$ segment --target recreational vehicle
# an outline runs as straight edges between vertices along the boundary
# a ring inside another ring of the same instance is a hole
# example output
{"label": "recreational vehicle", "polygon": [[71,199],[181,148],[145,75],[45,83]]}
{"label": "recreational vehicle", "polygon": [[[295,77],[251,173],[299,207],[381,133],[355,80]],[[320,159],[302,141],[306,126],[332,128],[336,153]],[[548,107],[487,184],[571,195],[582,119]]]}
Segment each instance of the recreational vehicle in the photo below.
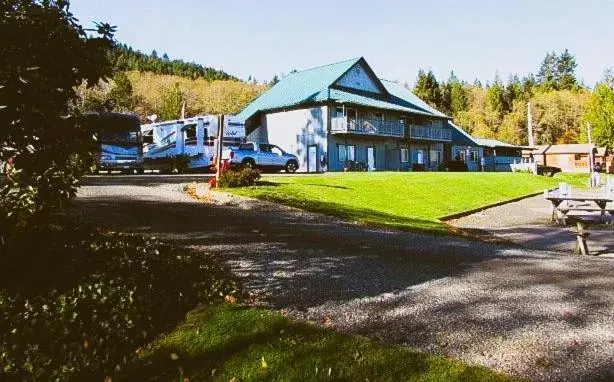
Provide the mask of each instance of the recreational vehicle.
{"label": "recreational vehicle", "polygon": [[103,112],[101,113],[90,113],[87,117],[87,122],[91,127],[95,133],[98,153],[96,172],[103,170],[109,171],[118,170],[125,172],[143,172],[143,146],[139,120],[136,115],[112,112]]}
{"label": "recreational vehicle", "polygon": [[[212,158],[215,152],[215,143],[218,133],[218,117],[214,115],[206,115],[170,121],[141,125],[144,144],[144,162],[147,169],[166,171],[175,169],[179,171],[183,169],[202,169],[210,167]],[[224,119],[224,136],[223,143],[224,147],[237,147],[245,137],[245,122],[231,115],[226,115]]]}

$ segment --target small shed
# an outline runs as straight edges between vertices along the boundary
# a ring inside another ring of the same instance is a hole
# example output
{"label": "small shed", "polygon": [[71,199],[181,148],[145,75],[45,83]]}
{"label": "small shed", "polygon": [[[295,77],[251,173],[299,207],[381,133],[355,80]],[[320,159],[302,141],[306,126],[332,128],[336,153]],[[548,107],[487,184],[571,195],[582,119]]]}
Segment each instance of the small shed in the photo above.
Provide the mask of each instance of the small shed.
{"label": "small shed", "polygon": [[605,147],[597,147],[592,144],[559,144],[557,145],[546,145],[536,146],[529,150],[523,152],[524,158],[528,157],[532,154],[535,161],[540,165],[560,168],[562,172],[569,172],[588,173],[590,170],[590,153],[593,152],[594,156],[594,163],[596,167],[604,171],[612,172],[612,153],[610,149]]}

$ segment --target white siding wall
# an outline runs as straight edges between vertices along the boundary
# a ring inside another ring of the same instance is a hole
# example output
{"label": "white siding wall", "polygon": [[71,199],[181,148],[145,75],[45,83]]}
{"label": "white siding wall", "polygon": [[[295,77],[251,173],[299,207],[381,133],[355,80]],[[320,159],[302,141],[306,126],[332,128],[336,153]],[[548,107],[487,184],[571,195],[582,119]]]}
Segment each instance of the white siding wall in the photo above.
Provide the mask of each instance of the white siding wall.
{"label": "white siding wall", "polygon": [[[318,149],[317,168],[321,172],[320,159],[322,155],[326,156],[327,150],[327,132],[328,110],[328,106],[315,107],[267,114],[265,127],[269,143],[276,144],[284,150],[295,155],[299,158],[299,171],[307,171],[308,149],[309,145],[317,145]],[[264,135],[263,131],[258,135]]]}
{"label": "white siding wall", "polygon": [[356,89],[362,90],[375,93],[380,93],[380,90],[374,81],[369,76],[366,70],[360,65],[355,65],[343,76],[334,84],[336,85]]}

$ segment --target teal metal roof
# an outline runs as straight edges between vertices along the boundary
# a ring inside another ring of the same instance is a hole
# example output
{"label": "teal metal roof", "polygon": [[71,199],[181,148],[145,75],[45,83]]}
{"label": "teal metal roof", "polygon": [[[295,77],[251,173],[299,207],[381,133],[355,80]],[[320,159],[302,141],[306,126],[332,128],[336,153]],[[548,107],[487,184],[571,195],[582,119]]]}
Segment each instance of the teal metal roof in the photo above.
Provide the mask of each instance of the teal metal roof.
{"label": "teal metal roof", "polygon": [[289,74],[274,86],[252,102],[237,115],[240,119],[246,120],[258,112],[295,106],[303,104],[322,102],[329,100],[360,105],[444,118],[450,118],[433,108],[417,97],[409,90],[395,82],[377,79],[388,93],[384,100],[379,97],[371,97],[364,95],[330,88],[338,79],[355,65],[361,62],[372,72],[369,66],[363,58],[356,58],[336,63]]}
{"label": "teal metal roof", "polygon": [[452,130],[452,144],[460,146],[480,146],[476,139],[470,135],[460,127],[455,124],[451,121],[448,121],[448,125]]}
{"label": "teal metal roof", "polygon": [[354,93],[347,92],[336,89],[330,89],[329,99],[339,102],[348,103],[377,108],[407,112],[417,114],[432,116],[432,113],[413,107],[413,105],[405,105],[396,104]]}
{"label": "teal metal roof", "polygon": [[408,103],[414,108],[420,109],[426,112],[430,115],[438,116],[444,118],[449,118],[448,116],[440,112],[429,105],[418,97],[413,94],[410,90],[399,84],[395,82],[387,80],[381,79],[380,80],[387,90],[392,96],[396,98],[395,103]]}
{"label": "teal metal roof", "polygon": [[305,103],[328,100],[328,87],[332,84],[358,62],[362,58],[355,58],[343,61],[302,71],[292,73],[284,77],[275,85],[252,102],[236,116],[245,120],[257,112],[267,110],[293,106]]}
{"label": "teal metal roof", "polygon": [[517,146],[507,143],[495,139],[479,138],[474,138],[474,141],[478,143],[478,145],[486,147],[503,147],[518,148],[522,148],[521,146]]}

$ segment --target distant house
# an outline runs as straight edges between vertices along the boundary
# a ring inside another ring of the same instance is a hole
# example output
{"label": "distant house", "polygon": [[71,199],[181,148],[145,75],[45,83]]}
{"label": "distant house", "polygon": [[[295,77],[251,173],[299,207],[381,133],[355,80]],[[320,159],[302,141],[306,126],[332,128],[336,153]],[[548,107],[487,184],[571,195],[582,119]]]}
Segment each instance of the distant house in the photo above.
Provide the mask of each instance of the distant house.
{"label": "distant house", "polygon": [[301,171],[342,171],[346,168],[354,166],[377,170],[435,170],[452,157],[451,145],[454,126],[448,124],[449,117],[431,107],[402,86],[394,82],[379,79],[364,58],[357,58],[307,70],[291,73],[247,106],[238,116],[246,121],[248,140],[264,143],[272,143],[299,157]]}
{"label": "distant house", "polygon": [[532,154],[535,161],[540,165],[560,168],[564,172],[581,172],[588,173],[590,170],[590,154],[592,149],[594,154],[594,162],[600,166],[603,170],[612,171],[612,153],[610,149],[603,147],[597,147],[591,144],[561,144],[557,145],[540,145],[530,149],[523,150],[523,157],[527,158]]}
{"label": "distant house", "polygon": [[511,171],[510,164],[521,161],[523,147],[509,144],[495,139],[475,138],[471,136],[459,127],[450,122],[448,123],[454,128],[452,136],[452,159],[464,161],[467,165],[469,171],[477,171],[502,172]]}

